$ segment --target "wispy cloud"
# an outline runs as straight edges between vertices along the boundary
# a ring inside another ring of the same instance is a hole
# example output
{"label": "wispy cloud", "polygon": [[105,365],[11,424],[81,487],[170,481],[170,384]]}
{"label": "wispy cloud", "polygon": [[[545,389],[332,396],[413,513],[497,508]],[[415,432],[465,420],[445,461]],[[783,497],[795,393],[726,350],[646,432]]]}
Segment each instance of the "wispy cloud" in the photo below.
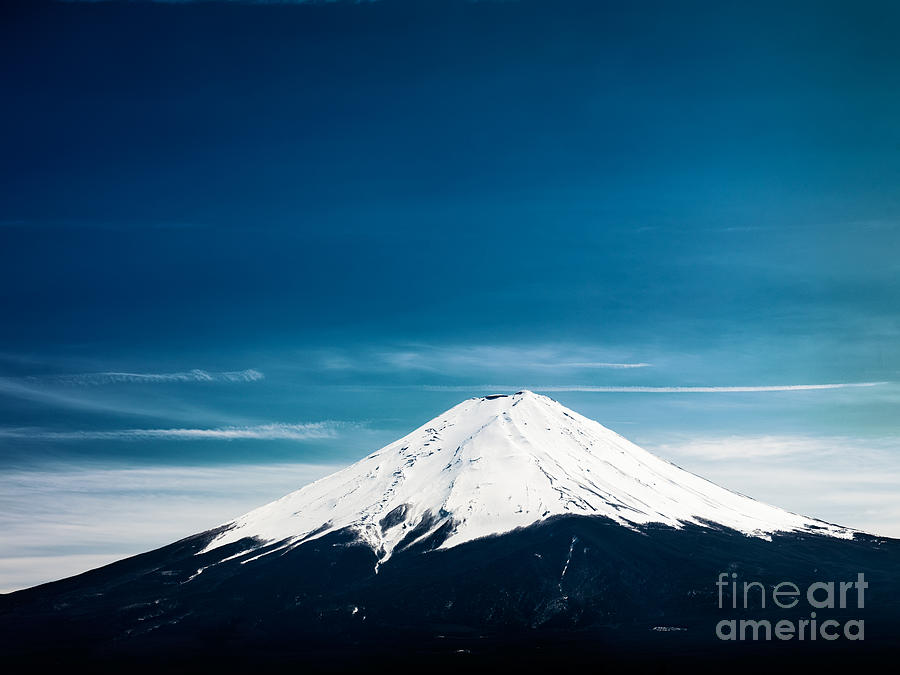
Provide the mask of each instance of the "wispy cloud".
{"label": "wispy cloud", "polygon": [[856,383],[838,383],[816,384],[741,386],[603,386],[581,385],[520,385],[498,384],[450,385],[410,385],[430,391],[458,391],[462,392],[491,390],[508,391],[520,389],[529,389],[539,392],[583,392],[606,393],[733,393],[776,392],[821,390],[866,387],[873,387],[887,384],[887,382],[858,382]]}
{"label": "wispy cloud", "polygon": [[872,438],[862,439],[842,436],[822,437],[799,435],[767,435],[749,436],[731,435],[725,436],[687,438],[656,444],[653,448],[663,454],[706,460],[721,460],[757,458],[845,458],[857,456],[861,451],[870,459],[878,456],[884,461],[890,456],[884,453],[900,450],[900,438]]}
{"label": "wispy cloud", "polygon": [[463,372],[503,371],[512,369],[517,372],[526,371],[597,369],[635,369],[653,367],[652,363],[642,360],[629,361],[627,351],[580,345],[542,345],[530,346],[508,345],[440,345],[415,344],[407,346],[366,350],[356,353],[348,351],[331,351],[318,354],[318,363],[324,370],[374,372],[419,371],[433,373],[456,374]]}
{"label": "wispy cloud", "polygon": [[193,369],[185,372],[158,373],[105,372],[59,375],[39,378],[33,377],[28,379],[33,380],[49,380],[61,383],[80,385],[96,385],[126,383],[223,382],[254,382],[264,379],[264,374],[258,370],[252,369],[236,371],[212,372],[200,369]]}
{"label": "wispy cloud", "polygon": [[0,475],[0,592],[6,592],[65,577],[204,531],[337,470],[341,465],[296,463],[292,464],[173,467],[169,466],[88,468],[59,465],[29,470],[4,470]]}
{"label": "wispy cloud", "polygon": [[76,409],[96,411],[115,411],[136,414],[128,407],[111,402],[99,401],[36,385],[16,378],[0,377],[0,396],[7,396],[48,405],[52,405]]}
{"label": "wispy cloud", "polygon": [[0,377],[0,397],[8,397],[52,407],[95,413],[124,415],[171,420],[194,421],[198,419],[205,419],[214,422],[231,422],[236,421],[233,415],[226,420],[222,414],[195,404],[182,401],[167,402],[145,397],[125,396],[120,392],[116,393],[107,391],[101,387],[75,390],[70,386],[27,378]]}
{"label": "wispy cloud", "polygon": [[266,377],[257,369],[218,372],[194,369],[181,372],[128,372],[112,371],[9,377],[0,376],[0,397],[7,397],[53,407],[97,413],[118,414],[165,419],[169,421],[204,419],[211,423],[244,421],[238,418],[221,419],[221,415],[211,410],[206,410],[195,402],[189,403],[173,400],[167,403],[163,398],[138,394],[136,389],[130,392],[111,388],[116,385],[220,383],[249,383],[261,381]]}
{"label": "wispy cloud", "polygon": [[782,435],[739,435],[685,438],[643,443],[645,448],[720,485],[786,509],[877,534],[900,537],[900,492],[895,488],[900,482],[900,436],[875,437]]}
{"label": "wispy cloud", "polygon": [[627,369],[652,367],[653,364],[641,362],[633,363],[595,362],[561,362],[559,363],[537,363],[529,364],[534,367],[547,368],[565,368],[606,369]]}
{"label": "wispy cloud", "polygon": [[265,440],[303,440],[335,437],[339,428],[347,424],[335,421],[321,421],[319,422],[294,424],[284,423],[277,423],[249,426],[237,426],[214,428],[169,428],[159,429],[151,428],[135,429],[58,431],[42,429],[16,428],[0,429],[0,437],[10,438],[67,441],[96,440],[205,440],[213,439],[222,440],[244,439]]}

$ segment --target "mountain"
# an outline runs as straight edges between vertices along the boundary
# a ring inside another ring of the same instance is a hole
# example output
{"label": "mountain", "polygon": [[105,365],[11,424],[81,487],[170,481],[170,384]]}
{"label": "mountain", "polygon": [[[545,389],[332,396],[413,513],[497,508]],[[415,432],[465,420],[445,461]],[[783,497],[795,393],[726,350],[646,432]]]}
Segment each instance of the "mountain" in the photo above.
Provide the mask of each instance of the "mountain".
{"label": "mountain", "polygon": [[[0,598],[0,647],[8,659],[47,666],[135,667],[223,671],[294,666],[315,670],[349,670],[389,658],[394,668],[479,670],[514,664],[521,670],[560,665],[628,664],[630,669],[688,662],[750,668],[760,657],[785,663],[854,663],[898,648],[900,543],[791,513],[724,489],[655,456],[600,425],[546,397],[525,392],[468,399],[405,436],[344,469],[210,531],[91,572]],[[765,595],[784,581],[803,589],[818,582],[858,582],[861,573],[870,590],[868,605],[818,609],[820,622],[832,619],[839,627],[865,620],[865,640],[723,641],[716,634],[721,620],[811,621],[808,601],[784,610]],[[730,581],[757,583],[746,607],[739,606]]]}
{"label": "mountain", "polygon": [[568,409],[551,399],[525,390],[510,396],[496,395],[466,400],[404,437],[347,468],[230,522],[204,551],[246,539],[254,540],[254,548],[274,541],[281,545],[266,550],[267,555],[348,527],[375,551],[381,564],[389,559],[395,549],[428,539],[446,549],[482,537],[502,534],[561,515],[602,516],[627,527],[654,522],[682,528],[685,524],[725,526],[753,536],[769,537],[773,532],[802,531],[851,538],[852,530],[793,514],[724,489],[656,457],[603,426]]}

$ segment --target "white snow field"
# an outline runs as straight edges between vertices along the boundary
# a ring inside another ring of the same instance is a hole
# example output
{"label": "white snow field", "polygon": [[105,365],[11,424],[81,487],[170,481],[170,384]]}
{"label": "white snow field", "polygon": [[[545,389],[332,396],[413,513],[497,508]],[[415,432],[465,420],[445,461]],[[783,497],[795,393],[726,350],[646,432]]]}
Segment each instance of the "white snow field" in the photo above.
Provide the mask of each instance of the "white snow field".
{"label": "white snow field", "polygon": [[855,531],[782,510],[718,486],[649,453],[614,432],[544,396],[524,391],[513,394],[467,399],[403,437],[350,466],[231,521],[203,552],[249,537],[261,544],[281,543],[265,554],[345,528],[351,528],[378,553],[380,564],[388,560],[397,544],[420,525],[416,540],[423,539],[450,521],[451,534],[440,546],[445,549],[485,536],[505,533],[558,515],[605,516],[626,527],[659,522],[679,529],[686,524],[726,526],[755,537],[769,538],[776,531],[803,531],[851,539]]}

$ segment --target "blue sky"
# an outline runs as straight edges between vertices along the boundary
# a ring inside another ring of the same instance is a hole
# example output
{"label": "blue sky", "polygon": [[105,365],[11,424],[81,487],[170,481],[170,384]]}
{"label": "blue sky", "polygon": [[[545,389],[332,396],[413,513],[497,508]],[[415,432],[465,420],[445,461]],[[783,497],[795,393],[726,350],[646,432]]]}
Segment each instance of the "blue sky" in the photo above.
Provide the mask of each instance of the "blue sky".
{"label": "blue sky", "polygon": [[619,6],[596,2],[396,2],[312,4],[39,2],[6,5],[0,27],[0,84],[5,102],[0,147],[0,423],[0,590],[28,585],[149,548],[226,520],[402,435],[467,396],[526,387],[543,392],[691,470],[764,500],[841,523],[899,536],[900,252],[900,13],[892,3],[638,3]]}

